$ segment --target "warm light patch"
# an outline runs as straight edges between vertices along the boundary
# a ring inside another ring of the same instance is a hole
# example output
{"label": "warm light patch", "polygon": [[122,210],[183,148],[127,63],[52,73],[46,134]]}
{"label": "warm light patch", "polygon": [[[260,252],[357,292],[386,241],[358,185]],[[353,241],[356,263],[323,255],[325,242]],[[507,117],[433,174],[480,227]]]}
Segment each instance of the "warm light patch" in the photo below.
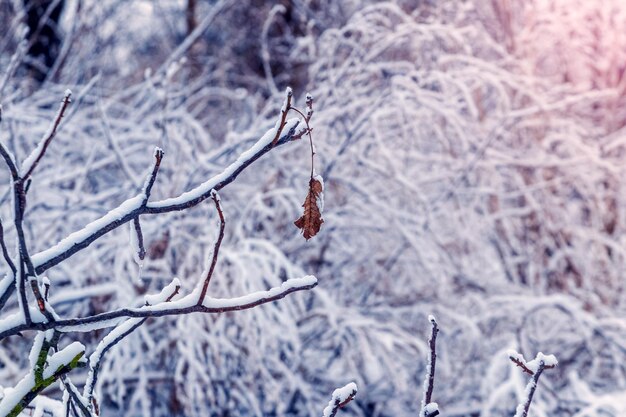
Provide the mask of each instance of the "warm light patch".
{"label": "warm light patch", "polygon": [[[515,35],[515,54],[528,62],[529,70],[536,74],[553,78],[558,82],[570,83],[585,90],[615,88],[626,82],[624,75],[626,67],[626,0],[604,0],[600,1],[584,0],[525,0],[519,2],[518,29]],[[514,7],[513,2],[509,2],[510,7]]]}

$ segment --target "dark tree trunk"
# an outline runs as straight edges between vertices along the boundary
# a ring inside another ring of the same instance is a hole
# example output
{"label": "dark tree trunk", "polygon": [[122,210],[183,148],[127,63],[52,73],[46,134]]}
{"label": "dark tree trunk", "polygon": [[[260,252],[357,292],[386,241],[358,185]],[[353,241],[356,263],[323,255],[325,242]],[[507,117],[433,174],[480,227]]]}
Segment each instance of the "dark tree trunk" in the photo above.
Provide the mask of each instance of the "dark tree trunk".
{"label": "dark tree trunk", "polygon": [[65,0],[23,0],[26,13],[26,23],[29,29],[28,40],[29,44],[28,51],[29,61],[28,65],[31,70],[33,77],[40,82],[44,81],[48,71],[53,65],[59,54],[61,43],[61,36],[58,24]]}

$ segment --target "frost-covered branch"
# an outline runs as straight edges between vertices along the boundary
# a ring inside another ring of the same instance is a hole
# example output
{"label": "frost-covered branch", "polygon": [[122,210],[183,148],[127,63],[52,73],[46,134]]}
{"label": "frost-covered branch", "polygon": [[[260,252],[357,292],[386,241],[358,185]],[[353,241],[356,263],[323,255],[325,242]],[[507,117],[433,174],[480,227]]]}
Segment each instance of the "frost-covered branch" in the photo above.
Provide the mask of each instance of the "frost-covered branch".
{"label": "frost-covered branch", "polygon": [[527,417],[530,406],[539,381],[539,379],[544,370],[553,368],[557,366],[558,362],[554,355],[545,355],[540,352],[537,355],[531,362],[526,362],[522,354],[512,350],[508,352],[508,354],[510,359],[526,373],[530,374],[531,377],[524,391],[524,397],[517,407],[516,410],[515,417]]}
{"label": "frost-covered branch", "polygon": [[322,417],[335,417],[339,409],[343,407],[353,400],[357,393],[357,387],[356,383],[352,382],[342,387],[337,389],[332,392],[331,398],[328,404],[323,411]]}
{"label": "frost-covered branch", "polygon": [[428,341],[430,353],[427,364],[427,368],[424,383],[423,400],[422,398],[420,417],[433,417],[439,415],[438,403],[431,402],[434,384],[436,361],[436,340],[439,330],[438,325],[434,316],[430,315],[428,319],[432,327],[431,334]]}
{"label": "frost-covered branch", "polygon": [[225,222],[224,215],[220,203],[220,198],[217,192],[212,192],[212,198],[215,204],[220,220],[220,227],[219,234],[214,247],[211,263],[209,268],[204,279],[202,288],[198,300],[198,304],[201,305],[205,298],[207,292],[208,286],[214,271],[217,261],[220,247],[224,236]]}
{"label": "frost-covered branch", "polygon": [[313,289],[317,284],[317,279],[313,276],[306,276],[301,278],[293,278],[283,282],[280,286],[264,291],[260,291],[239,297],[227,299],[205,298],[202,304],[197,304],[199,293],[194,291],[181,299],[170,303],[152,306],[146,306],[135,308],[125,308],[82,318],[57,319],[53,322],[40,321],[28,323],[20,322],[19,316],[13,315],[0,321],[0,340],[6,337],[17,334],[26,330],[46,330],[54,328],[64,332],[84,332],[114,326],[120,318],[138,318],[159,317],[190,314],[195,313],[220,313],[250,309],[261,305],[281,299],[294,292]]}
{"label": "frost-covered branch", "polygon": [[49,336],[40,333],[33,344],[30,355],[31,359],[31,369],[15,387],[9,391],[5,390],[5,395],[0,402],[0,416],[15,417],[44,389],[75,368],[85,366],[84,356],[85,347],[76,341],[51,356],[47,356],[51,346]]}
{"label": "frost-covered branch", "polygon": [[63,100],[56,114],[52,124],[37,146],[23,162],[20,172],[24,174],[21,175],[22,180],[25,181],[29,178],[43,157],[49,145],[55,136],[58,128],[69,104],[70,104],[72,92],[68,88],[65,92]]}

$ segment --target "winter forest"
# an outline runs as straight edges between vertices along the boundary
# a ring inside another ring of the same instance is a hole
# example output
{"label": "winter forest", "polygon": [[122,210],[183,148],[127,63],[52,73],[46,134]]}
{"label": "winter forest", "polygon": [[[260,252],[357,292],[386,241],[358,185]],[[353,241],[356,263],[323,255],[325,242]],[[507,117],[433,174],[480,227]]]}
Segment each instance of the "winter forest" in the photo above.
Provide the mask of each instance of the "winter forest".
{"label": "winter forest", "polygon": [[0,416],[29,417],[262,417],[626,417],[626,183],[620,179],[626,174],[626,1],[615,0],[0,0],[0,387]]}

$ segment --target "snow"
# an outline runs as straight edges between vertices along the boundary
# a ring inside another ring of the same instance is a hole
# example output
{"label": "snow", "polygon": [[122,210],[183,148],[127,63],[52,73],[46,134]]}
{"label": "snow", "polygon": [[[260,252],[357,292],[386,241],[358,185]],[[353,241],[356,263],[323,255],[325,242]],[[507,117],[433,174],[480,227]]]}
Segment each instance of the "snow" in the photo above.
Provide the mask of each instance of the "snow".
{"label": "snow", "polygon": [[321,215],[323,213],[324,205],[324,180],[322,176],[318,174],[314,173],[313,179],[317,181],[321,184],[321,188],[322,190],[318,195],[316,201],[318,207]]}
{"label": "snow", "polygon": [[[25,323],[23,313],[21,311],[8,315],[0,321],[0,333]],[[29,310],[31,318],[33,322],[45,322],[46,320],[39,310],[31,307]]]}
{"label": "snow", "polygon": [[433,402],[431,402],[424,407],[424,414],[427,416],[431,415],[436,412],[439,411],[439,407],[437,403]]}
{"label": "snow", "polygon": [[[281,113],[284,113],[288,111],[289,109],[287,108],[288,106],[289,101],[293,95],[293,91],[292,91],[291,87],[287,87],[286,90],[286,96],[282,106],[281,107]],[[275,133],[274,131],[274,135],[275,137]]]}
{"label": "snow", "polygon": [[14,281],[14,277],[11,275],[6,274],[4,277],[0,282],[0,295],[4,294],[7,289]]}
{"label": "snow", "polygon": [[34,342],[33,340],[33,345],[30,351],[29,356],[30,369],[35,369],[36,363],[37,362],[39,353],[43,344],[45,334],[42,332],[38,332],[35,337]]}
{"label": "snow", "polygon": [[162,289],[160,293],[152,295],[145,295],[145,302],[149,305],[154,305],[165,302],[174,292],[177,287],[180,288],[181,286],[180,280],[178,278],[174,278],[170,283]]}
{"label": "snow", "polygon": [[536,373],[542,363],[546,367],[554,367],[558,365],[558,361],[555,355],[546,355],[541,352],[539,352],[533,360],[527,362],[523,356],[523,355],[512,349],[507,350],[507,355],[513,360],[519,362],[528,368],[532,373]]}
{"label": "snow", "polygon": [[34,372],[30,371],[20,380],[14,388],[4,388],[4,396],[0,402],[0,416],[7,416],[9,413],[19,402],[35,385]]}
{"label": "snow", "polygon": [[[85,350],[85,346],[81,342],[74,341],[60,351],[53,354],[47,361],[47,366],[43,373],[44,380],[51,377],[59,368],[68,364],[76,357],[81,354],[84,354]],[[79,360],[85,362],[85,358],[81,357]]]}
{"label": "snow", "polygon": [[539,352],[536,357],[536,358],[526,363],[526,365],[533,373],[537,371],[542,363],[547,367],[553,367],[557,365],[558,361],[555,355],[546,355],[541,352]]}
{"label": "snow", "polygon": [[328,404],[323,411],[323,417],[330,417],[333,411],[337,405],[346,402],[349,398],[354,396],[357,392],[357,385],[353,381],[342,387],[334,390],[332,394],[331,399]]}

